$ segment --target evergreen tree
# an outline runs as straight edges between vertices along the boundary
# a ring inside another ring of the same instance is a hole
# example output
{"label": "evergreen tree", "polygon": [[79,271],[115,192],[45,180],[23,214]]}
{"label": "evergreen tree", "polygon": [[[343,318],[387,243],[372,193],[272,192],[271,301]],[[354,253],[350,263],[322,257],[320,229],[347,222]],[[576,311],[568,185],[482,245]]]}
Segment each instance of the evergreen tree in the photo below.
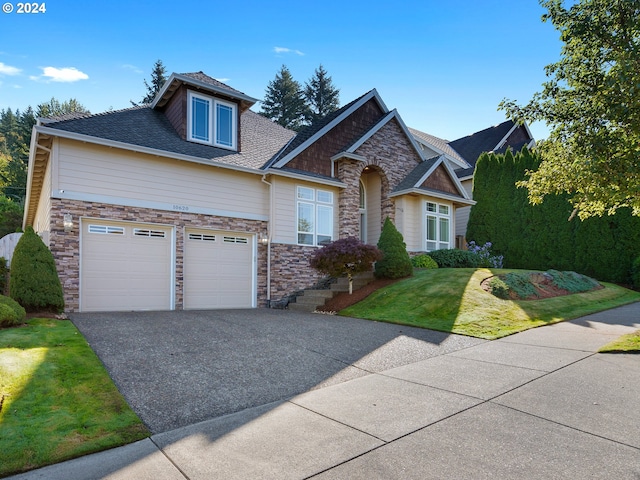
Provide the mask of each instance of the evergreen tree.
{"label": "evergreen tree", "polygon": [[144,104],[148,104],[152,102],[157,94],[161,89],[167,79],[166,74],[166,69],[164,66],[162,61],[159,58],[155,63],[151,75],[151,84],[149,84],[145,78],[144,84],[147,90],[147,94],[143,97],[142,102]]}
{"label": "evergreen tree", "polygon": [[281,69],[276,75],[275,79],[268,84],[262,105],[260,114],[268,118],[286,128],[298,131],[304,126],[309,114],[308,110],[300,84],[292,78],[290,71],[284,64]]}
{"label": "evergreen tree", "polygon": [[326,116],[339,108],[339,90],[333,84],[332,79],[321,64],[315,71],[314,74],[305,85],[304,93],[309,109],[309,118],[312,123]]}
{"label": "evergreen tree", "polygon": [[39,118],[53,117],[75,113],[88,114],[91,112],[83,106],[77,99],[73,98],[70,99],[61,103],[56,99],[53,96],[49,101],[38,105],[37,107],[35,116]]}
{"label": "evergreen tree", "polygon": [[61,312],[64,307],[63,293],[52,253],[43,242],[41,238],[34,232],[33,228],[29,225],[16,246],[12,260],[10,274],[10,296],[19,303],[28,311],[42,311]]}
{"label": "evergreen tree", "polygon": [[412,275],[413,271],[413,267],[404,242],[402,234],[398,231],[388,216],[385,220],[377,246],[383,252],[383,257],[375,264],[375,276],[379,278],[400,278]]}

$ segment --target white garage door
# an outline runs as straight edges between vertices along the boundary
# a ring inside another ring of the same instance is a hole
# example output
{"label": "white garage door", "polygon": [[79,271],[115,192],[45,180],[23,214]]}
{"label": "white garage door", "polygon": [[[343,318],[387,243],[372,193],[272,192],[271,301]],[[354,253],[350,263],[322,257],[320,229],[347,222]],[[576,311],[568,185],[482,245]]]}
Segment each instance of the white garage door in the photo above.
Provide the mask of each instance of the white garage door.
{"label": "white garage door", "polygon": [[184,309],[238,308],[250,308],[255,306],[254,299],[253,236],[228,232],[200,230],[186,230],[185,235],[184,264]]}
{"label": "white garage door", "polygon": [[81,303],[80,307],[81,311],[167,310],[173,308],[172,295],[172,247],[173,243],[172,228],[164,226],[91,220],[83,219],[82,224],[81,255],[81,286],[80,291]]}

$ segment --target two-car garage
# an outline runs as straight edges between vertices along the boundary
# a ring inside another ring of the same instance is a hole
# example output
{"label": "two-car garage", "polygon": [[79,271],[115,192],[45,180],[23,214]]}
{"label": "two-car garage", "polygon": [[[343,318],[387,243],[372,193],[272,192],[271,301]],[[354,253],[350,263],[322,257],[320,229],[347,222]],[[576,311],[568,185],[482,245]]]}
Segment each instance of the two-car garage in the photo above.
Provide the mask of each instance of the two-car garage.
{"label": "two-car garage", "polygon": [[[96,311],[170,310],[175,308],[176,288],[180,288],[180,283],[176,281],[176,258],[183,257],[183,285],[184,309],[247,308],[255,307],[255,235],[202,229],[184,229],[166,225],[83,219],[80,254],[80,311]],[[183,255],[178,254],[176,248],[178,244],[183,246]]]}

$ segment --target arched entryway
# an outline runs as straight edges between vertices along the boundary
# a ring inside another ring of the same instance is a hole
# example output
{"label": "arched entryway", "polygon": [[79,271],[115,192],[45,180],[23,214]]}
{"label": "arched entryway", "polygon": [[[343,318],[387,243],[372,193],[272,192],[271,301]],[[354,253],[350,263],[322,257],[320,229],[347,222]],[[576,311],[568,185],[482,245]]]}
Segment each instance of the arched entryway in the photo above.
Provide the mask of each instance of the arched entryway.
{"label": "arched entryway", "polygon": [[363,169],[360,179],[360,201],[359,205],[360,221],[360,239],[365,243],[374,245],[377,244],[381,231],[382,221],[382,207],[381,203],[382,189],[382,182],[380,174],[376,168],[368,166]]}

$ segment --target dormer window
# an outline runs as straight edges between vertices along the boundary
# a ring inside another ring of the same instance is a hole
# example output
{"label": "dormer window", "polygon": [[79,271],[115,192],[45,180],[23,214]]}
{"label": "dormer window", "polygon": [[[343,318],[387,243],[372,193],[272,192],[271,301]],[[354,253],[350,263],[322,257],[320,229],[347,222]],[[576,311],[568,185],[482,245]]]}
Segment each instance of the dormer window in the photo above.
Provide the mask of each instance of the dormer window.
{"label": "dormer window", "polygon": [[189,91],[188,95],[187,130],[187,140],[228,149],[237,150],[237,105],[212,97]]}

